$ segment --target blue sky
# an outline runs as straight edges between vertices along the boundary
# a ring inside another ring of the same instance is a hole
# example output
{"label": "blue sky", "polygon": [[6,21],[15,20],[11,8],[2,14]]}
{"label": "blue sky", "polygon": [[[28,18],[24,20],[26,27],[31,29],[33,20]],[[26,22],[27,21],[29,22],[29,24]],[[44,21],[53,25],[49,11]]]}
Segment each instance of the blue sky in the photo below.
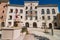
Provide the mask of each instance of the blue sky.
{"label": "blue sky", "polygon": [[58,4],[59,9],[60,11],[60,0],[10,0],[11,5],[12,4],[16,4],[23,5],[24,3],[24,1],[39,1],[40,6],[41,5],[44,4]]}

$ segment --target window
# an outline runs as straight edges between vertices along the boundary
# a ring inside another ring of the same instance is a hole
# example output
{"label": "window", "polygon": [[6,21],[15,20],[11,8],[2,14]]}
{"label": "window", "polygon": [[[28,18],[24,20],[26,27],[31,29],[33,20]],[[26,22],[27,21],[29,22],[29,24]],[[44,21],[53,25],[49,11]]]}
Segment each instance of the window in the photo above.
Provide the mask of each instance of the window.
{"label": "window", "polygon": [[37,16],[36,15],[35,20],[37,20]]}
{"label": "window", "polygon": [[1,33],[0,36],[0,40],[2,36],[2,35]]}
{"label": "window", "polygon": [[30,20],[32,20],[32,16],[30,16]]}
{"label": "window", "polygon": [[57,23],[55,21],[54,26],[57,26]]}
{"label": "window", "polygon": [[56,16],[53,16],[53,19],[56,20],[57,19]]}
{"label": "window", "polygon": [[1,5],[1,1],[0,3]]}
{"label": "window", "polygon": [[11,22],[8,22],[9,26],[11,25]]}
{"label": "window", "polygon": [[23,11],[24,10],[20,9],[20,13],[23,13]]}
{"label": "window", "polygon": [[6,3],[5,7],[9,6],[7,5]]}
{"label": "window", "polygon": [[32,14],[32,11],[29,12]]}
{"label": "window", "polygon": [[37,6],[34,8],[37,9]]}
{"label": "window", "polygon": [[32,10],[32,6],[31,5],[30,10]]}
{"label": "window", "polygon": [[26,14],[28,14],[28,11],[26,11]]}
{"label": "window", "polygon": [[1,16],[1,19],[3,19],[3,16]]}
{"label": "window", "polygon": [[48,8],[47,10],[47,14],[50,14],[50,10]]}
{"label": "window", "polygon": [[6,7],[4,6],[3,6],[4,8]]}
{"label": "window", "polygon": [[29,27],[29,23],[27,21],[25,24],[25,27]]}
{"label": "window", "polygon": [[10,17],[9,20],[13,19],[12,18],[11,14],[9,17]]}
{"label": "window", "polygon": [[41,12],[42,12],[43,15],[45,13],[43,8]]}
{"label": "window", "polygon": [[22,15],[21,18],[22,20]]}
{"label": "window", "polygon": [[28,19],[27,15],[26,17],[26,21]]}
{"label": "window", "polygon": [[16,27],[18,26],[18,22],[16,20],[14,23],[15,28]]}
{"label": "window", "polygon": [[5,25],[4,21],[3,23],[2,21],[1,26],[4,27]]}
{"label": "window", "polygon": [[3,6],[4,8],[8,6],[7,4]]}
{"label": "window", "polygon": [[15,17],[18,18],[17,14]]}
{"label": "window", "polygon": [[13,13],[13,9],[10,9],[10,13]]}
{"label": "window", "polygon": [[26,7],[26,11],[28,8],[29,7]]}
{"label": "window", "polygon": [[50,20],[50,16],[48,16],[48,20]]}
{"label": "window", "polygon": [[55,14],[55,9],[52,9],[52,14]]}
{"label": "window", "polygon": [[49,23],[49,27],[51,30],[52,26],[52,23]]}
{"label": "window", "polygon": [[18,9],[16,9],[15,12],[18,13]]}
{"label": "window", "polygon": [[4,9],[3,12],[4,14]]}
{"label": "window", "polygon": [[37,28],[37,23],[35,22],[33,22],[33,28]]}
{"label": "window", "polygon": [[44,18],[46,17],[42,16],[42,20],[46,19]]}
{"label": "window", "polygon": [[46,23],[44,21],[42,24],[43,27],[41,28],[45,28],[46,27]]}
{"label": "window", "polygon": [[37,11],[34,12],[37,14]]}

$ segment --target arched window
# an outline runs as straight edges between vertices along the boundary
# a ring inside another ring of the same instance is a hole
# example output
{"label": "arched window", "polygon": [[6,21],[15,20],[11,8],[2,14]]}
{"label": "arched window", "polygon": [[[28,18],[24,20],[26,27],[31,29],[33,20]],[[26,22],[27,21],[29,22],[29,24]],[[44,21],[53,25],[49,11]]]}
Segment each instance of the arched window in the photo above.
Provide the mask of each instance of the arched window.
{"label": "arched window", "polygon": [[48,16],[48,20],[50,20],[50,16]]}
{"label": "arched window", "polygon": [[18,13],[18,9],[16,9],[15,12]]}
{"label": "arched window", "polygon": [[20,13],[23,13],[23,9],[20,9]]}
{"label": "arched window", "polygon": [[35,6],[35,9],[37,9],[37,6]]}
{"label": "arched window", "polygon": [[26,17],[25,15],[26,21],[28,19],[27,15]]}
{"label": "arched window", "polygon": [[56,20],[58,18],[55,16],[53,16],[53,19]]}
{"label": "arched window", "polygon": [[35,16],[35,20],[37,20],[37,18],[39,17]]}
{"label": "arched window", "polygon": [[28,14],[28,11],[26,11],[26,14]]}
{"label": "arched window", "polygon": [[11,8],[9,13],[13,13],[13,8],[12,10]]}
{"label": "arched window", "polygon": [[45,20],[45,18],[46,17],[42,16],[42,20]]}
{"label": "arched window", "polygon": [[41,12],[42,12],[43,15],[45,12],[43,8]]}
{"label": "arched window", "polygon": [[33,27],[36,28],[37,28],[37,23],[35,22],[33,22]]}
{"label": "arched window", "polygon": [[37,11],[35,11],[36,16],[37,15]]}
{"label": "arched window", "polygon": [[14,27],[18,27],[18,22],[16,20],[14,23]]}
{"label": "arched window", "polygon": [[26,7],[26,11],[28,9],[27,5]]}
{"label": "arched window", "polygon": [[47,14],[50,14],[50,10],[48,8],[47,10]]}
{"label": "arched window", "polygon": [[52,9],[52,14],[55,14],[55,9]]}
{"label": "arched window", "polygon": [[4,21],[3,23],[2,21],[1,26],[4,27],[5,25]]}
{"label": "arched window", "polygon": [[30,20],[32,20],[32,16],[30,16]]}
{"label": "arched window", "polygon": [[29,23],[27,21],[25,24],[26,27],[29,27]]}
{"label": "arched window", "polygon": [[32,6],[31,5],[30,10],[32,10]]}
{"label": "arched window", "polygon": [[52,25],[53,24],[49,23],[49,27],[51,30],[52,26]]}
{"label": "arched window", "polygon": [[57,26],[57,23],[55,21],[54,26]]}

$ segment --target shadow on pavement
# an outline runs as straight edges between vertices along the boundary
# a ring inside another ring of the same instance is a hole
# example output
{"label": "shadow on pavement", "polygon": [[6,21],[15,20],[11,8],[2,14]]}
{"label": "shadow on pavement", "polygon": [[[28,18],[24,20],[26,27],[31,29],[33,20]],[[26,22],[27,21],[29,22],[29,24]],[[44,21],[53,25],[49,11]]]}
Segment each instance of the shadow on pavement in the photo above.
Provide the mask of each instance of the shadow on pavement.
{"label": "shadow on pavement", "polygon": [[39,36],[35,35],[34,37],[35,37],[40,40],[49,40],[49,38],[43,36]]}

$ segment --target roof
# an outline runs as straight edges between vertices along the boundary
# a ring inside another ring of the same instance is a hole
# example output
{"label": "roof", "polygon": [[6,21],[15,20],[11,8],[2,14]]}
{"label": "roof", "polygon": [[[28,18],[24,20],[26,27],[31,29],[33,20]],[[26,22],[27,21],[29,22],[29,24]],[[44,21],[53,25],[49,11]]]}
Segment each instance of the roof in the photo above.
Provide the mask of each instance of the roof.
{"label": "roof", "polygon": [[38,5],[38,7],[57,7],[59,5],[55,4],[49,4],[45,5]]}
{"label": "roof", "polygon": [[20,7],[24,7],[24,5],[20,5],[14,4],[10,4],[7,6],[11,6]]}
{"label": "roof", "polygon": [[[38,5],[38,7],[57,7],[59,5],[55,4],[50,4],[46,5]],[[20,7],[24,7],[24,5],[20,5],[14,4],[10,4],[7,6],[13,6]]]}
{"label": "roof", "polygon": [[10,0],[1,0],[1,2],[8,2]]}

